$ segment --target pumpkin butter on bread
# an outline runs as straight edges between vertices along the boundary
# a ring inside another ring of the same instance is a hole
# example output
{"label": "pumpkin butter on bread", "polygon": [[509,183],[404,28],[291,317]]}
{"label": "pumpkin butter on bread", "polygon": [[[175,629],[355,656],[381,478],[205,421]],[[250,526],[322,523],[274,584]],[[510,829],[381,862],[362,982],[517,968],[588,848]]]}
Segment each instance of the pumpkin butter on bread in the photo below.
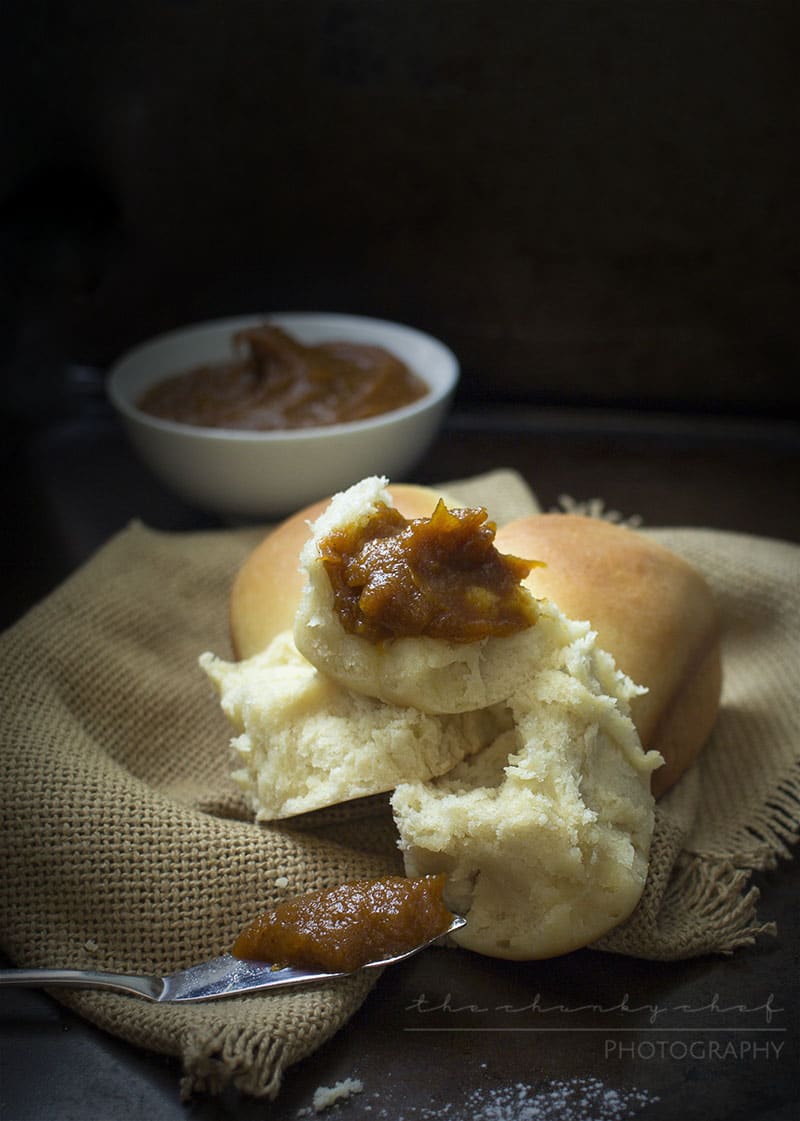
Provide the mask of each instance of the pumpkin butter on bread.
{"label": "pumpkin butter on bread", "polygon": [[446,874],[445,902],[469,921],[453,938],[464,947],[492,956],[524,960],[557,955],[590,943],[627,918],[645,887],[655,799],[691,763],[711,728],[719,700],[719,655],[713,599],[701,576],[683,561],[633,530],[571,515],[535,515],[497,531],[484,510],[467,510],[427,488],[393,487],[376,476],[288,520],[257,547],[237,576],[230,599],[234,662],[206,654],[200,659],[234,728],[235,775],[260,821],[274,820],[371,794],[388,792],[407,875]]}

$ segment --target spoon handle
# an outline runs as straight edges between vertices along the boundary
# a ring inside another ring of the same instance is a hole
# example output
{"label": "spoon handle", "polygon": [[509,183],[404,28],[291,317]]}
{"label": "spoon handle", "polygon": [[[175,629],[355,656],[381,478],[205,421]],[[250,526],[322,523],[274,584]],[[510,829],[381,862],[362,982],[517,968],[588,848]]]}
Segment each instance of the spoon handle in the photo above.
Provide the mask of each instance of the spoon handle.
{"label": "spoon handle", "polygon": [[30,968],[19,969],[0,969],[0,987],[9,986],[42,988],[57,987],[109,990],[135,995],[156,1001],[164,985],[161,978],[119,973],[72,969]]}

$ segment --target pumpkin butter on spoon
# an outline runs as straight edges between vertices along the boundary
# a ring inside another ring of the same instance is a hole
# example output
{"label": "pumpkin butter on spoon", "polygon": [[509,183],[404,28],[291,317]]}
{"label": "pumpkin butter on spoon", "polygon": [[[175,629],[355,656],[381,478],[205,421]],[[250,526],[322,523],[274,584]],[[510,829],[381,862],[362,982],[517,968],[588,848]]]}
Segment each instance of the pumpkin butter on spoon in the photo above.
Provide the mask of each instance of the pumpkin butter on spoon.
{"label": "pumpkin butter on spoon", "polygon": [[569,619],[548,599],[536,598],[523,583],[535,572],[534,563],[499,553],[486,511],[462,510],[440,502],[424,518],[400,515],[385,479],[370,478],[335,496],[308,528],[299,556],[303,584],[292,630],[283,630],[262,650],[236,663],[204,655],[201,660],[235,729],[236,777],[259,820],[270,820],[388,790],[407,876],[446,875],[444,903],[469,921],[453,940],[480,953],[509,958],[545,957],[588,944],[630,915],[644,886],[653,820],[650,774],[662,762],[657,752],[644,752],[631,715],[631,703],[642,691],[599,646],[588,622]]}
{"label": "pumpkin butter on spoon", "polygon": [[411,879],[400,876],[356,880],[282,901],[277,907],[258,916],[238,936],[232,948],[233,957],[270,962],[277,969],[286,966],[345,973],[414,950],[440,937],[450,926],[454,918],[442,899],[445,877],[438,875]]}

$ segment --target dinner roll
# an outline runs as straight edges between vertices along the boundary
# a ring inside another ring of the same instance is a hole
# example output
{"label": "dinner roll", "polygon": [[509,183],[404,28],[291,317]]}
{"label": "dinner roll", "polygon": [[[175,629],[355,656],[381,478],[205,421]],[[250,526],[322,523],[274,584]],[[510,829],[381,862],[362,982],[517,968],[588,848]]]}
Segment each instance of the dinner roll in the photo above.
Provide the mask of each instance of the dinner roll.
{"label": "dinner roll", "polygon": [[[654,817],[651,776],[663,762],[657,750],[644,750],[634,715],[662,743],[666,704],[677,703],[697,647],[711,647],[706,585],[686,564],[635,532],[589,519],[544,516],[524,519],[498,532],[477,518],[477,538],[442,540],[435,494],[415,489],[403,513],[432,520],[414,531],[433,534],[437,548],[422,556],[451,577],[450,565],[464,547],[468,554],[451,572],[467,593],[466,599],[433,596],[435,622],[428,628],[427,578],[392,541],[397,521],[383,509],[396,501],[384,478],[364,479],[323,506],[291,519],[271,535],[243,568],[234,590],[231,617],[239,661],[225,662],[208,653],[200,659],[236,731],[237,779],[260,820],[271,820],[381,791],[393,791],[391,803],[407,874],[445,873],[447,906],[468,916],[468,925],[454,936],[461,945],[487,955],[517,959],[554,956],[593,942],[632,913],[645,884]],[[440,610],[476,605],[480,624],[497,587],[480,584],[471,565],[488,548],[493,565],[499,552],[546,563],[518,583],[527,566],[499,562],[513,574],[512,605],[523,607],[521,629],[436,632]],[[393,621],[399,587],[424,600],[422,634],[389,628],[376,642],[364,628],[365,586],[378,580]],[[347,630],[339,617],[325,559],[335,565],[336,579],[357,590],[357,625]],[[389,538],[380,545],[381,563],[373,568],[375,541],[358,533],[379,512]],[[638,667],[651,674],[657,700],[648,706]],[[675,752],[673,771],[686,765],[688,754]]]}
{"label": "dinner roll", "polygon": [[496,540],[499,550],[545,561],[545,566],[534,568],[524,582],[534,595],[555,601],[563,613],[573,619],[588,620],[598,636],[598,644],[613,656],[619,668],[648,690],[632,701],[632,714],[644,747],[660,752],[666,765],[653,773],[653,791],[657,797],[664,793],[691,764],[710,735],[718,711],[721,687],[721,668],[718,613],[711,590],[699,572],[683,559],[638,531],[597,519],[565,514],[546,514],[522,518],[499,529]]}

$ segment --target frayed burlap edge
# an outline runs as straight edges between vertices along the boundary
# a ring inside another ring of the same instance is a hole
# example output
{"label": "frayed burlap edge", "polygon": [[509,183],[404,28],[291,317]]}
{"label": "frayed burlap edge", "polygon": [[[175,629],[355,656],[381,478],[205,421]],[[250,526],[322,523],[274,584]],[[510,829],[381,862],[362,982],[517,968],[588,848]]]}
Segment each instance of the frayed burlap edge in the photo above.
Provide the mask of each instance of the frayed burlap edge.
{"label": "frayed burlap edge", "polygon": [[182,1041],[184,1072],[180,1085],[181,1099],[187,1101],[197,1094],[217,1095],[231,1085],[247,1095],[274,1100],[279,1091],[284,1071],[295,1060],[289,1055],[285,1041],[276,1039],[272,1036],[243,1029],[237,1033],[232,1033],[228,1024],[219,1023],[215,1032],[202,1034],[194,1030],[187,1032]]}
{"label": "frayed burlap edge", "polygon": [[[252,995],[193,1005],[191,1018],[185,1016],[186,1005],[147,1003],[119,994],[97,991],[49,990],[53,997],[90,1023],[137,1047],[177,1060],[181,1067],[180,1094],[185,1102],[198,1095],[218,1095],[230,1089],[252,1097],[273,1100],[278,1096],[286,1070],[314,1053],[349,1021],[381,978],[383,970],[369,970],[321,986]],[[292,1017],[292,1003],[299,1001],[313,1013],[315,1032],[305,1032],[299,1014],[295,1027],[290,1030],[287,1019]],[[272,1016],[277,1003],[284,1005],[284,1015]],[[262,1004],[263,1015],[252,1014]]]}
{"label": "frayed burlap edge", "polygon": [[648,875],[642,897],[630,917],[591,947],[595,949],[653,960],[680,960],[712,954],[731,955],[735,950],[753,944],[761,936],[777,936],[777,923],[759,920],[757,909],[761,891],[751,882],[754,873],[775,868],[780,858],[791,859],[794,854],[792,847],[800,840],[800,762],[795,762],[781,782],[753,828],[742,827],[742,850],[734,854],[692,849],[689,842],[691,824],[696,813],[702,779],[701,764],[686,776],[656,807]]}

